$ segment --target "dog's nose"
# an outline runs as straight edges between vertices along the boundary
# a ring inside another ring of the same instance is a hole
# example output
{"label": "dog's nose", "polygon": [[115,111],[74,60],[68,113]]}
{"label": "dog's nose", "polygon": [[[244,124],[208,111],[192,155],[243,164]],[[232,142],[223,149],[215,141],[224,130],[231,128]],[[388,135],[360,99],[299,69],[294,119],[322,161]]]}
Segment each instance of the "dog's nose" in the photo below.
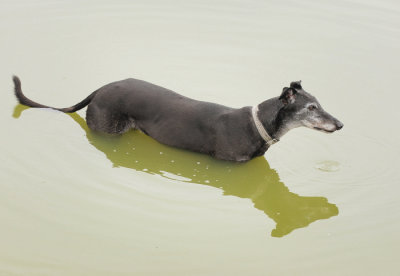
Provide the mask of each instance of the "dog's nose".
{"label": "dog's nose", "polygon": [[338,121],[337,120],[336,125],[337,130],[338,130],[342,129],[344,125],[343,124],[342,122]]}

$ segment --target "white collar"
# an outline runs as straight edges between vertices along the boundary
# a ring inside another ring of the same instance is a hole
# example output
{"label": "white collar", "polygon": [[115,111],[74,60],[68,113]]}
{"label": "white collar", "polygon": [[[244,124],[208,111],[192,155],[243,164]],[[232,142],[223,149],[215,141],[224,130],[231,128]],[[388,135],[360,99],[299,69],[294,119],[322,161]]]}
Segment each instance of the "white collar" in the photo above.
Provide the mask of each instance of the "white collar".
{"label": "white collar", "polygon": [[264,139],[268,146],[270,146],[275,143],[279,141],[278,139],[274,139],[269,135],[259,119],[257,114],[258,112],[258,105],[252,107],[252,117],[258,131],[261,137]]}

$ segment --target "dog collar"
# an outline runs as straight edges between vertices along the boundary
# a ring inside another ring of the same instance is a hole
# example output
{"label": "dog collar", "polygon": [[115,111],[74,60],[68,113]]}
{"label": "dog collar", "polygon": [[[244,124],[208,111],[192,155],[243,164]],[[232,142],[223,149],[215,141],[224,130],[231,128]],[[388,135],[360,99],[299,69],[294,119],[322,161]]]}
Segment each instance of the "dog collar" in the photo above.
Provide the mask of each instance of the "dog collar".
{"label": "dog collar", "polygon": [[267,144],[269,146],[270,146],[274,144],[279,141],[279,139],[275,139],[273,138],[269,135],[259,119],[257,113],[258,115],[258,105],[252,107],[252,117],[256,127],[260,135]]}

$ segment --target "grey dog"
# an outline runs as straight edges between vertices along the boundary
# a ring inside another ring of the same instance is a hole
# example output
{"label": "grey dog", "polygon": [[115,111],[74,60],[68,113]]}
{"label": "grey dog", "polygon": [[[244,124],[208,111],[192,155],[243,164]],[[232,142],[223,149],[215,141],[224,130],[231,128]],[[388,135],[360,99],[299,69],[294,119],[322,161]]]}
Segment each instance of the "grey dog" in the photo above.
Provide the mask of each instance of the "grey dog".
{"label": "grey dog", "polygon": [[276,142],[291,129],[302,126],[325,132],[333,132],[342,128],[343,124],[324,110],[315,97],[305,91],[302,87],[300,81],[292,82],[289,87],[284,87],[280,96],[269,99],[253,107],[233,108],[213,103],[191,99],[159,86],[140,80],[132,78],[107,84],[92,93],[80,103],[67,108],[55,108],[37,103],[29,99],[23,94],[20,79],[14,75],[15,94],[20,103],[29,107],[50,108],[68,113],[72,113],[87,106],[86,120],[89,128],[95,131],[113,134],[120,134],[132,129],[138,129],[160,142],[170,146],[207,154],[219,159],[232,161],[243,162],[264,154],[270,146]]}

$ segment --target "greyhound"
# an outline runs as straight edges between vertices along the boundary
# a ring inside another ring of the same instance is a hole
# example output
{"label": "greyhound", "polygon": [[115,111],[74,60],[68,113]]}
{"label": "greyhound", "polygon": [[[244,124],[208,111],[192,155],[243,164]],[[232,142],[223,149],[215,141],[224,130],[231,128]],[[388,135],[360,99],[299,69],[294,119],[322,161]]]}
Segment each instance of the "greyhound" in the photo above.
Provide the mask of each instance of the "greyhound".
{"label": "greyhound", "polygon": [[67,113],[73,113],[87,106],[86,119],[87,124],[91,130],[111,134],[121,134],[131,129],[137,129],[161,143],[170,146],[207,154],[218,159],[240,162],[244,162],[265,154],[269,147],[275,143],[291,129],[303,126],[325,132],[330,133],[342,128],[343,124],[324,110],[315,97],[305,91],[301,85],[301,81],[291,82],[290,87],[284,87],[280,96],[269,99],[253,107],[248,106],[237,109],[213,103],[195,100],[181,95],[165,88],[140,80],[131,78],[111,83],[104,86],[95,91],[76,105],[66,108],[56,108],[40,104],[29,99],[22,92],[20,79],[14,75],[15,95],[20,103],[29,107],[44,108],[50,108]]}

